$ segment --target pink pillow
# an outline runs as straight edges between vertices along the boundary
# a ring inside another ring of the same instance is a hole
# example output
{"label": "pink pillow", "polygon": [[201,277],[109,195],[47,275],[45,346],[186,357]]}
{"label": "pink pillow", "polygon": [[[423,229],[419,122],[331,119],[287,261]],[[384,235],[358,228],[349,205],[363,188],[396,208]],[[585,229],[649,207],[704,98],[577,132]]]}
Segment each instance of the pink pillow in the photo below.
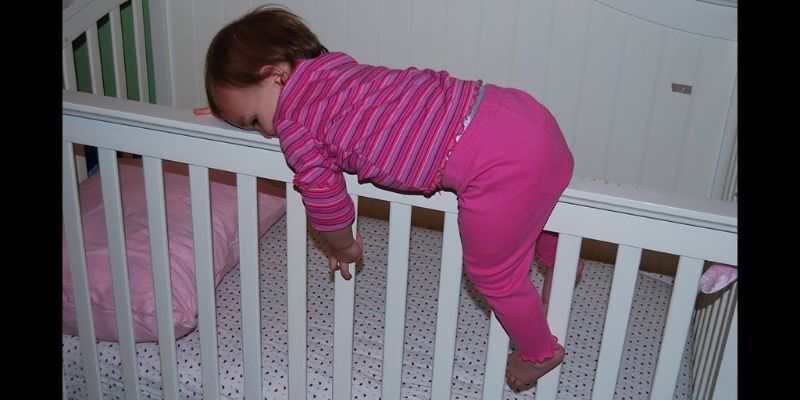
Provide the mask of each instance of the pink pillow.
{"label": "pink pillow", "polygon": [[708,268],[702,275],[699,284],[701,292],[708,294],[715,293],[725,288],[738,278],[738,268],[730,265],[715,263]]}
{"label": "pink pillow", "polygon": [[[127,258],[135,342],[158,340],[154,291],[149,246],[149,234],[141,159],[119,159],[119,169],[127,250]],[[197,322],[197,295],[194,262],[191,205],[189,187],[188,166],[164,160],[164,179],[170,258],[175,336],[181,337],[193,331]],[[79,192],[93,317],[97,338],[101,340],[118,341],[111,273],[100,177],[98,172],[79,185]],[[210,169],[213,264],[216,286],[239,261],[236,182],[235,174]],[[285,212],[285,199],[282,191],[259,180],[258,191],[258,230],[261,237]],[[78,335],[77,318],[65,235],[62,231],[62,330],[64,334]]]}

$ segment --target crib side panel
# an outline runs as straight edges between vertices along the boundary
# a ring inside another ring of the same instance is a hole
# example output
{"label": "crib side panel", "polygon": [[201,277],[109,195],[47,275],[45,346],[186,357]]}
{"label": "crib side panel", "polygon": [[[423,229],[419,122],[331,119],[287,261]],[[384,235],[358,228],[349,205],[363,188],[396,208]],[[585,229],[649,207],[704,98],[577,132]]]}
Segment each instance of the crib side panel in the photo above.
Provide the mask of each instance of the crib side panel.
{"label": "crib side panel", "polygon": [[[64,89],[76,90],[101,95],[149,101],[148,60],[145,43],[145,26],[142,0],[125,1],[121,0],[88,0],[84,1],[74,1],[62,11],[62,85]],[[78,178],[81,182],[88,178],[89,172],[97,158],[96,150],[91,148],[87,149],[80,145],[75,148]],[[129,93],[129,86],[134,91]]]}
{"label": "crib side panel", "polygon": [[[546,228],[561,234],[556,259],[556,271],[548,319],[555,335],[562,339],[566,335],[575,274],[582,238],[591,238],[623,245],[619,267],[631,269],[643,248],[681,255],[682,260],[667,323],[669,332],[665,337],[653,396],[670,396],[674,388],[675,361],[672,355],[684,343],[703,259],[736,265],[736,232],[696,226],[651,215],[641,216],[596,204],[592,206],[569,203],[562,200],[554,210]],[[252,278],[257,259],[252,198],[252,177],[262,177],[285,181],[289,190],[292,175],[280,153],[248,145],[233,144],[230,137],[221,136],[216,140],[208,140],[209,132],[194,135],[184,131],[180,134],[169,133],[174,127],[153,128],[154,116],[139,115],[140,120],[127,120],[115,110],[117,120],[107,117],[95,119],[65,114],[63,118],[65,149],[76,143],[141,154],[146,158],[148,191],[153,193],[148,201],[156,212],[151,226],[163,230],[163,182],[159,181],[161,159],[165,159],[239,173],[242,188],[251,188],[241,194],[239,222],[247,236],[241,257],[245,280],[257,281]],[[458,297],[461,273],[461,256],[454,197],[414,197],[383,191],[369,184],[359,184],[354,177],[348,176],[348,188],[356,204],[359,196],[374,197],[405,205],[417,205],[446,211],[440,294],[435,343],[433,393],[446,398],[451,390]],[[350,397],[353,336],[353,285],[355,281],[336,280],[335,371],[344,370],[334,377],[336,397]],[[627,283],[614,291],[620,312],[610,311],[606,324],[608,330],[624,324]],[[555,398],[560,368],[540,380],[538,394],[544,399]],[[256,340],[258,308],[243,306],[252,323],[244,329],[251,338],[244,340],[257,350]],[[305,238],[305,220],[292,220],[290,249],[305,246],[300,237]],[[603,374],[614,375],[614,357],[619,357],[618,347],[610,340],[609,349],[601,362]],[[257,395],[261,389],[258,378],[257,355],[250,359],[248,390]],[[165,369],[170,370],[170,353],[175,339],[168,336],[162,340]],[[157,256],[164,264],[163,231],[153,236],[153,248],[160,249]],[[290,250],[293,259],[304,273],[306,255]],[[157,280],[163,294],[170,278],[161,268]],[[498,379],[487,377],[487,394],[498,388]],[[305,342],[299,339],[292,346],[294,354],[305,352]],[[258,294],[257,282],[255,287],[245,288],[243,296],[251,299]],[[291,215],[302,214],[301,204],[296,194]],[[493,348],[508,347],[501,334],[493,343]],[[299,291],[293,295],[295,306],[304,301],[305,293]],[[293,363],[292,377],[302,376],[302,369]],[[302,397],[300,383],[294,383],[295,397]],[[184,129],[188,126],[185,122],[174,121]],[[490,366],[502,365],[495,357]],[[174,381],[174,374],[166,377],[167,382]],[[159,308],[169,301],[159,299]],[[194,129],[211,129],[195,124]],[[406,230],[401,223],[396,229]],[[302,378],[289,378],[301,383]],[[119,101],[111,98],[109,104]]]}

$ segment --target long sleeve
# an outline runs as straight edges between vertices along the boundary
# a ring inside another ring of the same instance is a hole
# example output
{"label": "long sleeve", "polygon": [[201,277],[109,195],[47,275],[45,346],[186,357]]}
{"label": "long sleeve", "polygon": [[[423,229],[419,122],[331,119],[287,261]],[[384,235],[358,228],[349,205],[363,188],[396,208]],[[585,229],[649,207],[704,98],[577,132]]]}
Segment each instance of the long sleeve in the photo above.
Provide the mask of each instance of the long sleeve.
{"label": "long sleeve", "polygon": [[445,71],[421,70],[411,67],[403,70],[360,64],[344,53],[327,53],[316,58],[300,60],[281,91],[273,120],[279,139],[287,144],[285,151],[293,168],[321,167],[315,171],[298,170],[300,184],[336,185],[327,174],[331,172],[355,174],[360,182],[367,182],[404,192],[430,194],[438,190],[447,153],[453,148],[457,134],[463,130],[463,123],[476,99],[481,82],[462,80],[450,76]]}
{"label": "long sleeve", "polygon": [[354,205],[348,194],[342,169],[336,164],[333,157],[315,135],[303,126],[292,121],[284,120],[276,127],[280,132],[280,142],[288,164],[295,172],[293,183],[301,193],[309,221],[314,228],[322,232],[339,230],[348,227],[353,222],[355,215]]}

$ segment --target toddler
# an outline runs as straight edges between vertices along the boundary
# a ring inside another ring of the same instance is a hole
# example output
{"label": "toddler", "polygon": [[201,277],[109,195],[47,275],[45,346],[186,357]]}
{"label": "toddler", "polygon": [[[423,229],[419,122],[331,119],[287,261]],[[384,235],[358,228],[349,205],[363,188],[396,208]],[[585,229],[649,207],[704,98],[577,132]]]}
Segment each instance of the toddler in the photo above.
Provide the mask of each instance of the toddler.
{"label": "toddler", "polygon": [[263,6],[228,24],[212,39],[206,58],[205,83],[209,107],[195,110],[196,115],[211,114],[239,128],[258,131],[266,137],[277,137],[287,162],[295,173],[293,182],[302,196],[309,222],[330,244],[329,266],[332,271],[339,270],[344,279],[352,278],[347,266],[362,256],[362,238],[353,235],[354,207],[345,187],[344,173],[356,174],[360,180],[402,192],[430,195],[439,190],[454,190],[458,199],[458,221],[466,272],[489,304],[517,348],[508,356],[507,377],[510,387],[520,390],[560,364],[566,353],[548,327],[542,302],[528,275],[537,245],[541,260],[552,268],[556,243],[555,234],[542,234],[545,224],[572,175],[574,160],[555,119],[544,106],[524,91],[451,76],[447,72],[413,68],[397,69],[361,64],[345,53],[329,52],[300,18],[282,7]]}

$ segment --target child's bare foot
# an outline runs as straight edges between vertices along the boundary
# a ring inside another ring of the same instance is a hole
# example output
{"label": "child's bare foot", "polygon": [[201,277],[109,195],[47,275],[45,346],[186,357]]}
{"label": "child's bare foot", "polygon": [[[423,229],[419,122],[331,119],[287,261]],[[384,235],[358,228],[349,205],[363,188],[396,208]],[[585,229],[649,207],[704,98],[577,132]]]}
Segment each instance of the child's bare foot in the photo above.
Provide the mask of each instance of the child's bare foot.
{"label": "child's bare foot", "polygon": [[565,353],[563,346],[559,345],[559,348],[554,352],[554,356],[539,363],[536,363],[522,360],[517,351],[512,352],[508,357],[507,366],[507,380],[509,385],[513,390],[518,391],[531,387],[541,377],[562,363]]}
{"label": "child's bare foot", "polygon": [[[548,308],[549,298],[552,283],[553,267],[546,267],[545,276],[543,285],[542,296],[541,296],[544,310],[546,314]],[[579,259],[577,268],[575,285],[577,285],[581,280],[584,269],[584,259]]]}

